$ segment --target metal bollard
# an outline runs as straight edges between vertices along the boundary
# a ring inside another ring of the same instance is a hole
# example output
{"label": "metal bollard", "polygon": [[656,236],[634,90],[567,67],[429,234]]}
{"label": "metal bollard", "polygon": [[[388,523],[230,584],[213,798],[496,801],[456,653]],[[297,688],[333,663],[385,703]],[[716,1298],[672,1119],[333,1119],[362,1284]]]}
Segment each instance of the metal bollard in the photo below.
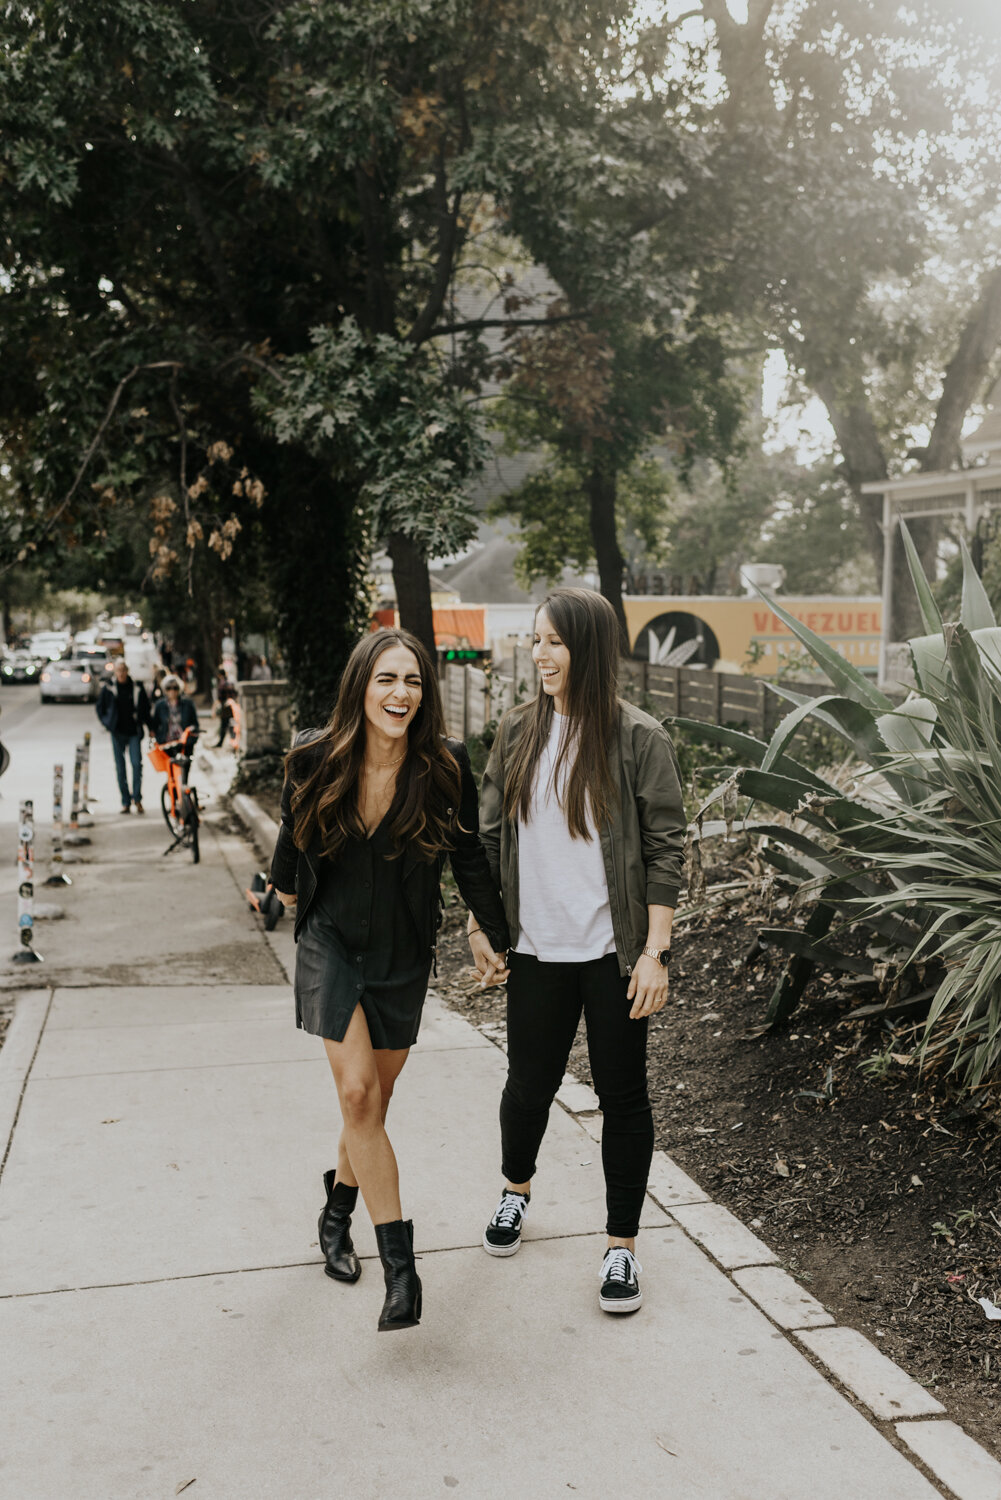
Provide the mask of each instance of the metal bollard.
{"label": "metal bollard", "polygon": [[83,745],[77,745],[74,756],[74,768],[73,785],[70,820],[70,832],[64,836],[64,845],[73,847],[91,844],[89,836],[79,833],[79,818],[80,792],[83,758]]}
{"label": "metal bollard", "polygon": [[72,879],[63,871],[63,765],[55,764],[53,770],[53,819],[51,845],[50,873],[44,884],[49,887],[54,886],[67,886],[72,884]]}
{"label": "metal bollard", "polygon": [[91,734],[88,730],[84,735],[82,746],[83,755],[81,770],[81,785],[79,815],[79,823],[81,827],[94,826],[89,805],[89,773]]}
{"label": "metal bollard", "polygon": [[28,964],[42,962],[41,956],[35,952],[33,945],[34,865],[34,834],[33,801],[27,800],[20,804],[19,813],[18,874],[18,897],[17,914],[20,943],[19,950],[12,957],[11,962],[18,964]]}

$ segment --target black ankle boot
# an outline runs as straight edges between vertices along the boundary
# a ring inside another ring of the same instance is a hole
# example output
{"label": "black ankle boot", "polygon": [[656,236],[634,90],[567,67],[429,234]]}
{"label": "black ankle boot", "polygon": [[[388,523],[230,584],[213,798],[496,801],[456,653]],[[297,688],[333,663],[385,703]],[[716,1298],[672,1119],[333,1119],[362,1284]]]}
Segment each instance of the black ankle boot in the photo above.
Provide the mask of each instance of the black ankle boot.
{"label": "black ankle boot", "polygon": [[374,1226],[378,1247],[384,1270],[386,1290],[386,1298],[378,1324],[379,1331],[412,1327],[420,1323],[422,1300],[422,1286],[416,1270],[413,1248],[413,1222],[398,1220]]}
{"label": "black ankle boot", "polygon": [[[351,1211],[355,1205],[353,1199],[348,1207],[344,1202],[334,1203],[336,1172],[332,1169],[324,1174],[324,1183],[328,1199],[318,1221],[319,1244],[325,1259],[325,1274],[340,1281],[354,1283],[361,1275],[361,1265],[350,1236]],[[349,1191],[341,1184],[341,1195],[346,1197]],[[357,1188],[353,1195],[357,1198]]]}

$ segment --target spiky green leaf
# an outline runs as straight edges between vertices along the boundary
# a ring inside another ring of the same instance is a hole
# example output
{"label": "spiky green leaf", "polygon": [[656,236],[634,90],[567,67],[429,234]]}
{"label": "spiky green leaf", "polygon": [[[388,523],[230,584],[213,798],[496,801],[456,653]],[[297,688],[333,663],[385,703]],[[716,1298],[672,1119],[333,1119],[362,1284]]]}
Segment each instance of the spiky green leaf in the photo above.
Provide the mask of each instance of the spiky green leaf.
{"label": "spiky green leaf", "polygon": [[989,598],[969,552],[965,538],[960,536],[963,576],[960,615],[960,622],[971,632],[996,627],[997,623]]}
{"label": "spiky green leaf", "polygon": [[875,685],[825,641],[761,590],[757,589],[759,595],[802,643],[834,684],[844,695],[881,712],[892,711],[894,704]]}
{"label": "spiky green leaf", "polygon": [[943,620],[918,554],[905,522],[900,521],[901,536],[926,635],[942,634]]}

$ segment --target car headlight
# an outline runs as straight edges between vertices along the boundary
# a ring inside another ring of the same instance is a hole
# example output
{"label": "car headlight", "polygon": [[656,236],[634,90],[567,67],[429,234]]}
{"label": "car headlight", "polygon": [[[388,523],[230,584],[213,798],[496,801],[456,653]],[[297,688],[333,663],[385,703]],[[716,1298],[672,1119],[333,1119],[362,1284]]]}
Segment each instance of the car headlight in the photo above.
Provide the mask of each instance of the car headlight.
{"label": "car headlight", "polygon": [[46,682],[50,681],[50,673],[44,671],[41,675],[41,681]]}

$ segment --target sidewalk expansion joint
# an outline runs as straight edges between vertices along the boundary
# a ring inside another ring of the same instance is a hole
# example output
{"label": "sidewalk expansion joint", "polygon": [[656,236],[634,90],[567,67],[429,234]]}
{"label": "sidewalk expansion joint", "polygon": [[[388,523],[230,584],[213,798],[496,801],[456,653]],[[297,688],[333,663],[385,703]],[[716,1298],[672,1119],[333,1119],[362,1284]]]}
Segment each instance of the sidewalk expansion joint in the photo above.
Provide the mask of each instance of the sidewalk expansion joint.
{"label": "sidewalk expansion joint", "polygon": [[28,1067],[22,1079],[17,1101],[0,1165],[0,1180],[2,1178],[13,1144],[25,1096],[41,1043],[54,998],[55,989],[50,989],[44,1015],[39,1028]]}
{"label": "sidewalk expansion joint", "polygon": [[68,1081],[87,1078],[143,1076],[148,1074],[206,1071],[226,1069],[283,1066],[315,1066],[326,1062],[325,1058],[321,1055],[315,1058],[266,1058],[244,1061],[201,1064],[194,1063],[148,1068],[135,1068],[53,1075],[33,1080],[36,1087],[46,1084],[58,1084]]}
{"label": "sidewalk expansion joint", "polygon": [[[265,1274],[276,1271],[304,1269],[314,1267],[319,1271],[323,1265],[322,1260],[310,1259],[305,1261],[280,1262],[246,1267],[216,1268],[211,1270],[104,1283],[83,1283],[73,1286],[48,1287],[16,1292],[0,1293],[0,1303],[43,1297],[53,1297],[100,1290],[110,1290],[178,1283],[221,1277]],[[470,1243],[430,1247],[415,1252],[416,1261],[438,1256],[482,1250],[482,1242],[478,1240]],[[603,1231],[594,1230],[548,1235],[537,1235],[525,1244],[537,1244],[602,1237]],[[359,1261],[379,1265],[378,1253],[359,1253]]]}

